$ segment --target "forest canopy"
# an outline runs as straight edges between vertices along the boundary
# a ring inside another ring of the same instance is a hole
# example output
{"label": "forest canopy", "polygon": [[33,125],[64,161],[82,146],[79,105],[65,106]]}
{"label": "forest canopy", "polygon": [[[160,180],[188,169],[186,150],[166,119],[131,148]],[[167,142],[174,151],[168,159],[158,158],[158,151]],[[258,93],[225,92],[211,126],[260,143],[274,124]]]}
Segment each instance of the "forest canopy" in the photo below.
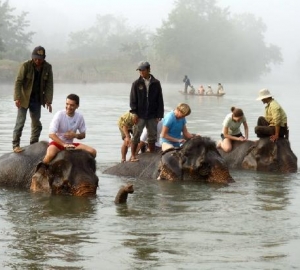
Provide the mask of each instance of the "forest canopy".
{"label": "forest canopy", "polygon": [[[132,80],[132,74],[135,70],[137,63],[142,60],[149,61],[157,76],[163,81],[176,82],[181,81],[184,74],[188,74],[195,81],[220,81],[224,82],[249,81],[256,80],[270,71],[270,67],[274,64],[279,64],[283,61],[280,48],[272,44],[267,44],[265,40],[266,26],[262,20],[249,13],[232,15],[228,8],[221,8],[217,6],[215,0],[177,0],[168,17],[159,28],[147,30],[141,27],[133,28],[128,25],[126,19],[111,14],[99,15],[95,18],[95,23],[89,27],[70,33],[67,50],[53,53],[51,59],[47,59],[55,66],[56,81],[86,81],[90,82],[111,81],[119,82]],[[27,31],[29,23],[26,19],[27,13],[23,12],[19,15],[14,15],[14,8],[9,6],[9,1],[0,1],[0,70],[4,62],[12,66],[12,61],[19,62],[29,59],[32,48],[42,44],[30,45],[34,32]],[[51,56],[51,47],[47,49]]]}

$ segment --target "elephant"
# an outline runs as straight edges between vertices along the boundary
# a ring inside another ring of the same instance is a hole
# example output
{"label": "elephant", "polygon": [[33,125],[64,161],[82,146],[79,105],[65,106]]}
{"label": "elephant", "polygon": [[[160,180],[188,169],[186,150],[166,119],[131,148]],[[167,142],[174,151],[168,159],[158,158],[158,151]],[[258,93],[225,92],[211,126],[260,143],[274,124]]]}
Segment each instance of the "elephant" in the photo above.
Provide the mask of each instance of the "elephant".
{"label": "elephant", "polygon": [[51,162],[44,176],[32,182],[35,171],[37,165],[42,159],[46,153],[48,143],[43,141],[24,147],[24,152],[18,153],[6,153],[0,157],[0,186],[24,188],[34,191],[46,192],[53,194],[60,194],[80,196],[95,195],[98,185],[99,180],[96,174],[96,162],[94,157],[89,153],[83,150],[64,150],[58,153],[54,159]]}
{"label": "elephant", "polygon": [[219,149],[220,154],[225,160],[227,164],[230,169],[242,169],[260,171],[270,172],[291,173],[297,172],[297,158],[291,149],[289,140],[284,138],[279,138],[276,142],[272,142],[269,137],[264,137],[266,138],[261,138],[256,141],[251,141],[251,140],[242,142],[240,141],[233,141],[232,147],[232,151],[226,154],[223,150]]}
{"label": "elephant", "polygon": [[154,179],[164,179],[174,181],[192,181],[216,183],[220,183],[227,184],[234,181],[229,172],[228,166],[217,150],[215,142],[207,137],[195,136],[184,143],[182,147],[178,148],[170,149],[162,153],[143,153],[138,156],[139,160],[138,162],[128,162],[120,163],[105,170],[103,173],[128,177]]}

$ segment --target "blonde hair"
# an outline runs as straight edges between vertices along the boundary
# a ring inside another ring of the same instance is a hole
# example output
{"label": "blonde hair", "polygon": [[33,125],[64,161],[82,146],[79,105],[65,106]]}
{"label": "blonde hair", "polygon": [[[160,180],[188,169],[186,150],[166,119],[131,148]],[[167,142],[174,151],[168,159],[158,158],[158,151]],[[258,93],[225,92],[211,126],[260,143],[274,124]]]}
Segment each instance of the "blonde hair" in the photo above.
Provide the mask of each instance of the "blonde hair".
{"label": "blonde hair", "polygon": [[176,109],[180,111],[184,116],[188,116],[191,112],[191,110],[188,104],[184,103],[180,103],[178,104]]}

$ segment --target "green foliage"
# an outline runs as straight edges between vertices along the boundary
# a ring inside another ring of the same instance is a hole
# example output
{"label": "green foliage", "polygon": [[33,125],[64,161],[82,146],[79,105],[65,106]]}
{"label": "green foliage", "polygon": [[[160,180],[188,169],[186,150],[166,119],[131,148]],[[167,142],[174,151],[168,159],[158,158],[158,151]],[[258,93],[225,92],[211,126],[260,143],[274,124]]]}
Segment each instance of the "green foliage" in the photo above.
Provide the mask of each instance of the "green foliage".
{"label": "green foliage", "polygon": [[9,1],[5,1],[3,2],[0,0],[0,59],[8,59],[12,60],[21,61],[27,58],[29,54],[27,47],[31,42],[31,38],[34,33],[32,32],[26,32],[26,28],[29,26],[29,22],[26,19],[27,13],[22,11],[21,15],[14,15],[13,12],[16,9],[9,7]]}
{"label": "green foliage", "polygon": [[204,81],[230,81],[258,79],[261,75],[270,71],[269,65],[273,63],[277,64],[282,62],[281,53],[279,48],[273,45],[266,46],[264,39],[264,34],[266,27],[260,19],[256,19],[253,14],[243,14],[235,17],[231,17],[228,9],[222,9],[216,6],[216,1],[212,0],[178,0],[168,18],[157,31],[155,41],[156,60],[160,63],[161,71],[171,80],[177,80],[182,77],[182,74],[188,74],[193,80]]}

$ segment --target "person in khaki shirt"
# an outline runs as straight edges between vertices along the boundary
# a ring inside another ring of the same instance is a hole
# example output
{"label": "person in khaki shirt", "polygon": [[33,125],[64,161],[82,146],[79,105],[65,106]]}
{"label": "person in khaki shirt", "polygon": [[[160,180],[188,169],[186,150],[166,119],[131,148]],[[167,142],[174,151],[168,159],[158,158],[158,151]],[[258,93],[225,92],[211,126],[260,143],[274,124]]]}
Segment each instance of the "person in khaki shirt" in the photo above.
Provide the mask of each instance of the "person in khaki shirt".
{"label": "person in khaki shirt", "polygon": [[123,142],[121,149],[121,155],[122,157],[121,162],[125,162],[126,160],[126,156],[129,148],[131,144],[131,135],[133,132],[133,126],[135,123],[135,119],[134,115],[131,112],[127,112],[121,116],[118,121],[118,125],[121,135]]}
{"label": "person in khaki shirt", "polygon": [[261,100],[265,104],[267,104],[265,108],[265,117],[260,116],[258,119],[257,125],[255,128],[255,132],[259,138],[264,137],[270,137],[270,140],[274,142],[280,137],[284,138],[284,137],[288,138],[287,115],[283,109],[277,101],[273,99],[271,94],[268,89],[261,89],[259,93],[257,100]]}

